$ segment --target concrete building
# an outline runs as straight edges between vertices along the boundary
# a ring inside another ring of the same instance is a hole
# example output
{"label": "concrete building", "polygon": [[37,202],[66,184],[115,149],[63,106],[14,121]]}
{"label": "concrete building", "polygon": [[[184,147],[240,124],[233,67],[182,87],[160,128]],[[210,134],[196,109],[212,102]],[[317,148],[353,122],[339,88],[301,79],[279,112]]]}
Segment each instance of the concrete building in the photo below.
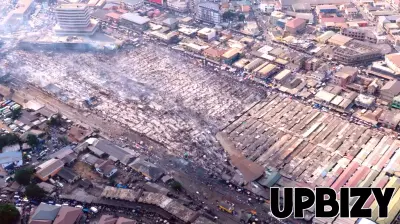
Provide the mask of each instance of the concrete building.
{"label": "concrete building", "polygon": [[339,71],[334,74],[333,79],[333,83],[336,85],[343,87],[350,83],[354,81],[356,77],[358,72],[357,68],[346,66]]}
{"label": "concrete building", "polygon": [[322,60],[318,58],[311,58],[305,62],[304,66],[306,70],[316,71],[319,67],[322,62]]}
{"label": "concrete building", "polygon": [[310,13],[312,10],[311,5],[307,3],[295,3],[297,4],[293,4],[291,7],[293,11],[293,12],[300,13]]}
{"label": "concrete building", "polygon": [[234,62],[240,58],[241,50],[237,48],[231,48],[222,55],[222,58],[225,64],[229,64],[230,65],[234,63]]}
{"label": "concrete building", "polygon": [[380,50],[369,43],[356,40],[350,40],[344,45],[343,46],[345,47],[338,47],[333,50],[333,59],[338,61],[346,65],[353,65],[359,63],[365,63],[373,61],[378,59],[382,57],[382,54]]}
{"label": "concrete building", "polygon": [[286,24],[285,26],[285,30],[289,32],[289,33],[293,35],[297,34],[301,32],[305,29],[306,25],[306,20],[298,18],[294,18],[296,19],[289,20]]}
{"label": "concrete building", "polygon": [[[144,0],[122,0],[122,2],[125,6],[126,8],[130,10],[134,10],[138,9],[144,5]],[[118,2],[120,2],[119,0]]]}
{"label": "concrete building", "polygon": [[355,105],[356,105],[360,107],[366,108],[368,109],[374,106],[375,102],[375,97],[371,96],[363,95],[365,94],[359,94],[355,100]]}
{"label": "concrete building", "polygon": [[169,27],[171,29],[176,29],[178,26],[178,20],[174,18],[168,18],[164,20],[163,21],[163,25]]}
{"label": "concrete building", "polygon": [[199,3],[197,9],[197,19],[201,20],[205,22],[216,24],[218,24],[221,22],[222,18],[220,10],[219,4],[210,2],[205,2],[203,3]]}
{"label": "concrete building", "polygon": [[365,40],[366,36],[366,34],[363,30],[355,28],[345,28],[341,29],[341,34],[348,37],[358,40],[362,40],[361,41]]}
{"label": "concrete building", "polygon": [[385,61],[388,67],[394,71],[395,73],[400,74],[400,53],[393,53],[395,54],[391,54],[385,55]]}
{"label": "concrete building", "polygon": [[275,2],[271,1],[262,1],[259,5],[259,10],[260,8],[261,12],[266,13],[270,13],[274,11],[275,10],[275,6],[276,6]]}
{"label": "concrete building", "polygon": [[30,15],[32,14],[35,9],[35,1],[33,0],[20,0],[16,5],[15,9],[9,12],[4,18],[0,24],[1,25],[2,25],[0,29],[4,31],[13,31],[28,20]]}
{"label": "concrete building", "polygon": [[349,16],[354,17],[358,15],[359,13],[357,8],[351,7],[350,8],[346,8],[345,10],[345,14]]}
{"label": "concrete building", "polygon": [[186,0],[168,0],[167,3],[167,7],[172,10],[183,13],[187,12],[189,9],[189,2]]}
{"label": "concrete building", "polygon": [[400,114],[390,110],[385,110],[381,115],[380,117],[379,115],[378,121],[381,125],[387,128],[395,130],[397,128],[400,121]]}
{"label": "concrete building", "polygon": [[292,6],[294,4],[310,4],[311,6],[326,5],[339,5],[349,3],[352,1],[350,0],[279,0],[280,3],[283,8],[288,8]]}
{"label": "concrete building", "polygon": [[368,85],[367,90],[367,92],[372,95],[376,93],[376,92],[379,88],[381,83],[380,82],[378,78],[376,78]]}
{"label": "concrete building", "polygon": [[380,94],[381,99],[388,102],[392,102],[394,97],[400,94],[400,81],[396,80],[390,80],[392,81],[388,81],[381,89]]}
{"label": "concrete building", "polygon": [[315,10],[317,15],[324,14],[330,14],[335,13],[339,10],[338,9],[336,5],[320,5],[316,6]]}
{"label": "concrete building", "polygon": [[205,28],[202,29],[197,32],[198,37],[206,41],[209,41],[215,38],[216,36],[216,30],[214,29],[205,27]]}
{"label": "concrete building", "polygon": [[62,4],[57,6],[55,10],[56,15],[57,19],[57,23],[54,28],[54,32],[58,35],[75,36],[81,36],[79,35],[88,36],[93,35],[97,31],[98,27],[98,22],[95,20],[90,18],[89,8],[84,4]]}
{"label": "concrete building", "polygon": [[140,31],[148,30],[149,26],[150,19],[146,18],[134,13],[126,13],[122,15],[121,16],[121,25]]}

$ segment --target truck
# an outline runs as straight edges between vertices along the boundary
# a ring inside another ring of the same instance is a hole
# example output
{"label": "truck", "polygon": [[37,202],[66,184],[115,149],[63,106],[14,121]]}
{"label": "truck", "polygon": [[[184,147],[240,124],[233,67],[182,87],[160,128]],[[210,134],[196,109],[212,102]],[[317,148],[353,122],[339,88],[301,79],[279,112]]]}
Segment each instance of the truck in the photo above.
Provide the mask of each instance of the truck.
{"label": "truck", "polygon": [[218,207],[220,210],[228,213],[231,214],[234,212],[234,205],[233,203],[225,202],[220,202],[218,206]]}

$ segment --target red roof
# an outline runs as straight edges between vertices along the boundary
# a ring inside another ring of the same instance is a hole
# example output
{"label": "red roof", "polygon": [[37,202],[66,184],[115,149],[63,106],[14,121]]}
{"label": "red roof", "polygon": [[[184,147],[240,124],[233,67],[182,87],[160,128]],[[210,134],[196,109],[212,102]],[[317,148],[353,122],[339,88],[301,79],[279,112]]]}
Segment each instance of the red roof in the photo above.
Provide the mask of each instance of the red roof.
{"label": "red roof", "polygon": [[107,13],[106,16],[107,17],[109,17],[113,19],[118,20],[120,19],[121,14],[120,14],[113,12],[109,12],[111,13]]}
{"label": "red roof", "polygon": [[352,161],[345,170],[339,177],[332,185],[331,188],[332,188],[337,192],[339,191],[341,187],[345,184],[357,169],[358,168],[360,164],[358,162]]}
{"label": "red roof", "polygon": [[370,169],[369,168],[365,166],[361,166],[354,174],[349,180],[347,184],[346,183],[346,187],[355,187],[367,176],[370,171]]}
{"label": "red roof", "polygon": [[250,12],[250,8],[251,10],[250,6],[246,5],[242,5],[241,10],[243,12]]}
{"label": "red roof", "polygon": [[294,19],[293,19],[289,21],[286,23],[286,27],[294,28],[294,29],[305,24],[306,22],[306,20],[300,18],[296,18]]}
{"label": "red roof", "polygon": [[[377,186],[371,186],[377,188],[382,188],[386,185],[389,180],[390,179],[386,176],[385,176],[375,185]],[[365,208],[369,208],[374,201],[375,201],[375,197],[372,195],[370,195],[369,199],[367,201],[364,205],[363,207]]]}

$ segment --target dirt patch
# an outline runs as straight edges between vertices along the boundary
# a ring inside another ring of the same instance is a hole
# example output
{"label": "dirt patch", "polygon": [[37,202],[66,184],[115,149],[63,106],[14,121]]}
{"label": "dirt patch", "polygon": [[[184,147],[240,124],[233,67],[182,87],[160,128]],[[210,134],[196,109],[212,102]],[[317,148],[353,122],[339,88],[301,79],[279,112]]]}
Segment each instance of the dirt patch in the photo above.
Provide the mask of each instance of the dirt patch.
{"label": "dirt patch", "polygon": [[97,183],[101,182],[105,182],[106,180],[101,177],[91,166],[81,161],[78,161],[74,164],[73,169],[74,171],[81,176],[81,178],[90,180],[93,182],[97,182]]}

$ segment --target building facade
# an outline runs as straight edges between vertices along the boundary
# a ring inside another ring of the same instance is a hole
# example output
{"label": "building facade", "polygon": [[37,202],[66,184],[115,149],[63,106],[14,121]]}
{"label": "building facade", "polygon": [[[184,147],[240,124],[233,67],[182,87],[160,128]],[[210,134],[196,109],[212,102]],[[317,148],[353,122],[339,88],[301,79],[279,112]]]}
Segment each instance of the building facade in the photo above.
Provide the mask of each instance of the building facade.
{"label": "building facade", "polygon": [[366,36],[365,32],[362,30],[354,28],[344,28],[342,29],[341,30],[341,34],[345,36],[350,37],[357,40],[361,40],[361,41],[365,40]]}
{"label": "building facade", "polygon": [[204,21],[209,23],[218,24],[221,22],[221,13],[219,8],[219,4],[210,2],[204,2],[206,3],[202,3],[198,4],[197,13],[197,19]]}
{"label": "building facade", "polygon": [[189,8],[189,2],[186,0],[168,0],[167,3],[167,7],[172,10],[183,13],[188,12]]}
{"label": "building facade", "polygon": [[98,28],[98,22],[90,19],[90,15],[88,7],[84,4],[62,4],[55,8],[57,20],[57,24],[54,29],[54,30],[57,35],[78,36],[84,35],[84,36],[88,35],[89,36],[94,34]]}

